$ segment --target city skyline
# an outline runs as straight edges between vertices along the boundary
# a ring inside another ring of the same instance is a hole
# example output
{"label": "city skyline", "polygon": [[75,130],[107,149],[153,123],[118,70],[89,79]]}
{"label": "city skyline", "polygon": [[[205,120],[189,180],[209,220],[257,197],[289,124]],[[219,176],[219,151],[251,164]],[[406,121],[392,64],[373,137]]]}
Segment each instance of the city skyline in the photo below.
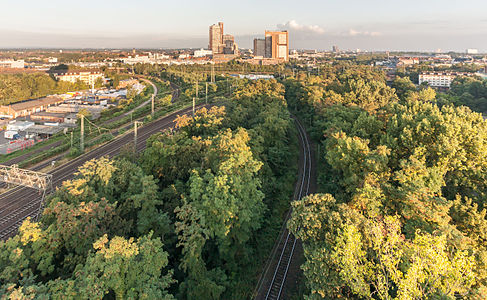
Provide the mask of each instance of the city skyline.
{"label": "city skyline", "polygon": [[339,3],[331,1],[300,1],[299,5],[292,1],[268,1],[261,3],[253,0],[237,7],[222,1],[210,1],[203,3],[192,1],[181,1],[177,3],[161,3],[156,1],[144,0],[136,3],[127,1],[109,1],[97,2],[90,0],[79,3],[54,0],[47,3],[29,0],[7,1],[1,5],[8,13],[0,21],[0,48],[194,48],[207,48],[208,25],[219,19],[226,24],[226,30],[235,36],[235,41],[243,48],[252,48],[254,37],[263,37],[264,30],[289,30],[291,49],[330,49],[333,44],[343,49],[422,51],[448,50],[463,51],[467,48],[477,48],[481,52],[487,52],[487,18],[484,13],[487,8],[487,3],[477,0],[459,2],[454,0],[425,2],[413,0],[406,5],[395,3],[383,3],[377,0],[367,1],[350,0]]}

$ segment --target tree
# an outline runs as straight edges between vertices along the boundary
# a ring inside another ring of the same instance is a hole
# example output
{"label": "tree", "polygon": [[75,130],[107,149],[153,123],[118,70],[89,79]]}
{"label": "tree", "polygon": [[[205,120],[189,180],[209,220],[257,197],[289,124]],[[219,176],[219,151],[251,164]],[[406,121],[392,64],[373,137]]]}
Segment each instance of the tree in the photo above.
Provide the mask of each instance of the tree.
{"label": "tree", "polygon": [[94,84],[95,88],[99,88],[103,87],[104,83],[102,78],[97,78]]}
{"label": "tree", "polygon": [[163,244],[159,239],[152,239],[152,234],[139,238],[136,242],[133,238],[127,239],[117,236],[109,240],[106,234],[92,245],[96,252],[89,255],[84,266],[79,266],[75,272],[75,284],[78,288],[81,295],[88,298],[100,298],[112,291],[117,299],[174,299],[166,290],[172,282],[172,272],[163,275],[163,269],[168,265],[168,254],[162,250]]}
{"label": "tree", "polygon": [[416,87],[412,81],[407,77],[400,77],[398,76],[393,82],[392,87],[395,89],[396,93],[400,99],[404,100],[408,97],[410,93],[417,91]]}
{"label": "tree", "polygon": [[126,97],[128,100],[133,100],[137,95],[138,94],[136,89],[131,85],[130,84],[127,88],[127,92]]}
{"label": "tree", "polygon": [[191,202],[203,215],[210,234],[218,239],[221,255],[227,255],[234,259],[236,254],[243,249],[235,245],[243,245],[250,237],[252,232],[260,227],[264,208],[263,201],[264,196],[260,189],[260,180],[255,176],[263,164],[254,159],[248,145],[249,137],[245,129],[240,129],[234,133],[228,130],[215,137],[210,147],[208,155],[209,168],[201,170],[194,170],[189,181],[190,189],[189,198]]}
{"label": "tree", "polygon": [[303,241],[306,262],[302,267],[311,291],[310,298],[343,297],[349,292],[357,296],[369,299],[420,299],[428,297],[452,297],[456,294],[466,295],[470,293],[475,280],[474,270],[475,266],[474,257],[466,251],[457,250],[449,252],[445,235],[437,236],[418,231],[412,241],[402,236],[400,222],[397,217],[387,216],[380,218],[366,218],[344,204],[337,204],[331,195],[316,194],[293,202],[293,213],[288,226],[293,233]]}
{"label": "tree", "polygon": [[172,101],[172,95],[167,95],[163,97],[159,99],[158,98],[158,103],[162,106],[167,106],[171,105]]}
{"label": "tree", "polygon": [[[312,137],[323,144],[322,165],[318,168],[320,188],[334,195],[316,195],[294,203],[290,229],[303,241],[306,260],[303,268],[311,293],[310,298],[362,297],[367,298],[450,298],[456,296],[479,298],[486,292],[485,247],[481,232],[486,219],[484,212],[486,195],[487,125],[480,114],[472,113],[469,108],[452,106],[459,98],[453,95],[436,95],[435,91],[426,87],[415,88],[408,79],[398,78],[394,85],[400,97],[399,101],[385,89],[376,96],[374,90],[383,84],[371,78],[364,79],[362,74],[343,70],[336,77],[323,75],[320,79],[303,77],[297,82],[290,80],[286,83],[288,100],[299,108],[296,112],[311,125]],[[468,97],[482,95],[480,82],[469,86]],[[321,98],[305,93],[316,86],[325,90]],[[451,89],[458,93],[468,93],[457,85]]]}
{"label": "tree", "polygon": [[180,267],[188,276],[181,285],[181,293],[186,294],[188,299],[220,299],[225,289],[226,281],[226,276],[224,272],[218,268],[211,270],[207,270],[205,261],[203,259],[203,248],[210,236],[209,230],[206,226],[204,215],[189,203],[184,203],[181,208],[176,208],[176,212],[178,221],[175,222],[176,232],[178,235],[178,242],[177,246],[182,248],[183,257],[181,259]]}
{"label": "tree", "polygon": [[[370,299],[377,297],[381,299],[422,299],[432,297],[454,297],[455,294],[466,295],[475,281],[473,257],[462,251],[456,251],[451,257],[447,248],[445,236],[436,237],[431,235],[418,232],[412,242],[405,241],[400,235],[400,224],[396,218],[387,216],[383,222],[367,222],[365,230],[362,234],[356,226],[347,224],[343,229],[342,234],[337,237],[335,249],[332,258],[337,261],[337,265],[340,271],[340,275],[355,294]],[[402,261],[409,262],[406,266],[401,266]]]}

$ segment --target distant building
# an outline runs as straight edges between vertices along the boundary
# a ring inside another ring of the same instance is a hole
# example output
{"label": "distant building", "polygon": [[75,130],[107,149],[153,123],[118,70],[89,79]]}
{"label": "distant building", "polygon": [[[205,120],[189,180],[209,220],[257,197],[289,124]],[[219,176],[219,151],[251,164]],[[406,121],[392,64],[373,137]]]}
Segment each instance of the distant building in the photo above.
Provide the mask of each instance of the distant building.
{"label": "distant building", "polygon": [[433,87],[445,88],[449,88],[454,79],[458,76],[472,76],[472,74],[470,73],[458,73],[438,72],[430,72],[426,73],[421,73],[418,78],[419,84],[426,83],[430,86]]}
{"label": "distant building", "polygon": [[237,44],[234,39],[233,35],[226,34],[224,35],[223,36],[223,46],[224,44],[223,50],[223,54],[238,54],[238,48]]}
{"label": "distant building", "polygon": [[98,79],[104,79],[104,76],[102,72],[98,71],[65,71],[67,72],[62,72],[54,73],[54,75],[57,80],[70,82],[75,84],[78,80],[90,85],[94,84]]}
{"label": "distant building", "polygon": [[199,50],[195,50],[193,56],[193,57],[197,58],[200,57],[210,56],[214,53],[210,50],[207,50],[202,48]]}
{"label": "distant building", "polygon": [[333,47],[332,45],[332,52],[337,53],[341,52],[340,51],[338,47],[339,46],[334,45]]}
{"label": "distant building", "polygon": [[269,58],[282,60],[287,61],[289,60],[289,36],[288,31],[265,31],[265,58]]}
{"label": "distant building", "polygon": [[54,57],[49,57],[48,59],[48,63],[57,63],[58,62],[58,58]]}
{"label": "distant building", "polygon": [[147,63],[151,63],[151,60],[148,55],[144,56],[134,55],[136,56],[129,56],[126,58],[124,58],[122,59],[123,63],[132,65],[135,64],[140,63],[142,64]]}
{"label": "distant building", "polygon": [[23,68],[25,67],[25,63],[24,60],[2,60],[4,61],[0,61],[0,68]]}
{"label": "distant building", "polygon": [[211,25],[209,28],[209,44],[208,48],[211,50],[213,55],[220,54],[229,54],[238,55],[238,46],[234,39],[233,35],[224,34],[224,29],[223,22],[219,22],[218,24]]}
{"label": "distant building", "polygon": [[478,49],[466,49],[466,54],[478,54]]}
{"label": "distant building", "polygon": [[160,63],[164,60],[169,59],[170,57],[161,53],[149,53],[146,55],[139,55],[137,54],[135,55],[122,58],[123,63],[132,65],[140,63],[143,64],[155,64]]}
{"label": "distant building", "polygon": [[240,74],[239,77],[239,78],[244,79],[242,78],[253,80],[268,79],[272,79],[276,78],[272,75],[260,74],[252,74],[244,75]]}
{"label": "distant building", "polygon": [[419,64],[420,60],[419,58],[415,57],[399,57],[397,60],[396,66],[399,67],[404,66],[408,66],[416,64]]}
{"label": "distant building", "polygon": [[218,24],[214,24],[209,27],[209,45],[208,49],[212,51],[213,54],[216,54],[223,53],[223,22],[219,22]]}
{"label": "distant building", "polygon": [[253,52],[254,56],[259,57],[265,57],[265,50],[266,48],[265,39],[256,39],[258,38],[254,39],[254,47]]}
{"label": "distant building", "polygon": [[117,88],[118,89],[123,89],[128,87],[131,86],[135,85],[139,83],[138,80],[131,78],[133,79],[128,79],[120,80],[118,85]]}

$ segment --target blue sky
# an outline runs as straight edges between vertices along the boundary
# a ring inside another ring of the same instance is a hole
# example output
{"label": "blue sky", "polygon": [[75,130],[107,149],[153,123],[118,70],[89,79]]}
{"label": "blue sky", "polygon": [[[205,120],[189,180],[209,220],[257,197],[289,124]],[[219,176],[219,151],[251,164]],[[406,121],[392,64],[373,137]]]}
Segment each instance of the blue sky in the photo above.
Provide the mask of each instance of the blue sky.
{"label": "blue sky", "polygon": [[462,51],[466,48],[476,48],[487,53],[487,0],[411,0],[407,1],[389,0],[329,0],[315,1],[301,0],[196,1],[183,0],[173,1],[140,0],[136,1],[92,0],[77,1],[63,0],[1,0],[0,5],[3,14],[0,20],[0,47],[167,47],[207,47],[208,26],[219,21],[225,22],[225,32],[234,34],[242,47],[250,47],[252,38],[263,35],[264,30],[285,29],[290,30],[291,48],[307,48],[328,49],[335,44],[344,49],[385,50],[434,50],[438,49]]}

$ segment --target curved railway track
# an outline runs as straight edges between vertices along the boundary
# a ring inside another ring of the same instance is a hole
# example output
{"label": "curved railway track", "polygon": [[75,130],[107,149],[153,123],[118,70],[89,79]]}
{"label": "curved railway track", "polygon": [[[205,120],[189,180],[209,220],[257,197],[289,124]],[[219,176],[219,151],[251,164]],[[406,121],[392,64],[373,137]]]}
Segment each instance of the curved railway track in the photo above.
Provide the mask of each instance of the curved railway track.
{"label": "curved railway track", "polygon": [[[0,239],[5,239],[15,234],[18,228],[25,218],[36,216],[41,206],[40,199],[37,191],[23,187],[16,187],[0,195]],[[76,158],[65,164],[58,167],[51,171],[53,178],[53,187],[60,186],[63,181],[72,178],[77,169],[88,160],[105,156],[112,157],[120,152],[120,149],[133,141],[133,133],[129,133],[113,140],[99,147]],[[144,149],[146,144],[146,140],[152,135],[162,130],[174,127],[174,121],[178,115],[189,113],[193,110],[189,107],[170,114],[167,116],[139,128],[138,133],[136,154]],[[197,108],[204,106],[201,103]]]}
{"label": "curved railway track", "polygon": [[[297,244],[297,239],[291,234],[287,228],[287,222],[291,215],[290,209],[283,224],[280,237],[271,255],[270,260],[264,273],[259,282],[257,291],[256,300],[274,300],[281,299],[290,267]],[[302,164],[300,172],[300,178],[297,183],[294,195],[294,199],[300,199],[309,194],[310,188],[312,164],[312,156],[309,141],[304,128],[299,120],[295,119],[297,129],[301,146]]]}

